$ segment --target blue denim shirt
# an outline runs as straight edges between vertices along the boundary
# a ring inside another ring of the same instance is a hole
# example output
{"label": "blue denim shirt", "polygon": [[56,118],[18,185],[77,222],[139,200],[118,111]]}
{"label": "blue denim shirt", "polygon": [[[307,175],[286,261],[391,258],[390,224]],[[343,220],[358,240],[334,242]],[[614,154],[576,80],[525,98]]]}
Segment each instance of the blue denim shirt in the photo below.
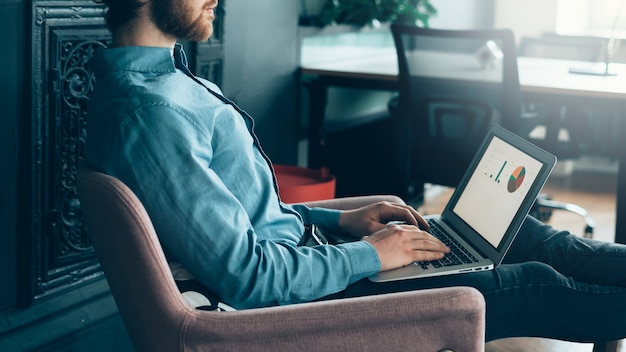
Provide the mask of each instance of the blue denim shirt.
{"label": "blue denim shirt", "polygon": [[[227,303],[237,308],[257,307],[311,301],[342,290],[352,283],[378,271],[380,264],[376,251],[368,242],[360,241],[346,244],[305,247],[297,245],[303,233],[303,223],[314,223],[330,231],[337,230],[339,211],[281,204],[276,191],[271,165],[256,142],[252,119],[208,92],[206,88],[176,68],[171,49],[147,47],[122,47],[103,50],[96,54],[91,63],[97,82],[89,101],[85,158],[90,166],[120,179],[134,191],[145,206],[153,222],[160,240],[168,256],[181,263],[200,281],[212,289]],[[215,85],[202,79],[204,85],[221,94]]]}

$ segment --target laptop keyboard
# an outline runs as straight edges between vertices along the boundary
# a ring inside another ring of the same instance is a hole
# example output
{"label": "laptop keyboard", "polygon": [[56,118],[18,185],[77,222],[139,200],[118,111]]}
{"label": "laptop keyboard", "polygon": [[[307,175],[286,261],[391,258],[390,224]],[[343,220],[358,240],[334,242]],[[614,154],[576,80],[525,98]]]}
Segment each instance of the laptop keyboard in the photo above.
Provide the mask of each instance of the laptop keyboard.
{"label": "laptop keyboard", "polygon": [[478,261],[479,260],[461,246],[459,242],[444,231],[440,227],[435,221],[429,220],[430,229],[428,230],[431,234],[439,239],[452,250],[441,259],[432,261],[425,261],[415,262],[415,264],[420,266],[424,269],[428,269],[431,265],[435,268],[446,267],[465,264],[470,264]]}

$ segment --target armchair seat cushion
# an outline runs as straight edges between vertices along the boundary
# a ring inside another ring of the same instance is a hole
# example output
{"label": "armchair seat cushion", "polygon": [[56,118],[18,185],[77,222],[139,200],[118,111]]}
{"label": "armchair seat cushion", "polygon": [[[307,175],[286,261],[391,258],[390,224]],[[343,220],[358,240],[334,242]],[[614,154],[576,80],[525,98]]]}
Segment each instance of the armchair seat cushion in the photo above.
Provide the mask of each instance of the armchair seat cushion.
{"label": "armchair seat cushion", "polygon": [[189,307],[202,310],[215,311],[234,311],[236,310],[220,300],[219,296],[210,289],[197,280],[183,265],[177,262],[170,261],[168,264],[176,285],[181,293],[183,298]]}

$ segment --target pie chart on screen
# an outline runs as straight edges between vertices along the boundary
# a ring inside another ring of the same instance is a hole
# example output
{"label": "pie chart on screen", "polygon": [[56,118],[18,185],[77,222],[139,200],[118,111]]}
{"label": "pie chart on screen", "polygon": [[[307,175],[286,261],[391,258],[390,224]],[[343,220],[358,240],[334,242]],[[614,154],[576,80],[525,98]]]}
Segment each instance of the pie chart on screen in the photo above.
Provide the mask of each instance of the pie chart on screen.
{"label": "pie chart on screen", "polygon": [[525,168],[522,166],[518,166],[512,173],[509,179],[507,186],[507,190],[511,193],[512,193],[518,190],[521,186],[523,182],[525,175]]}

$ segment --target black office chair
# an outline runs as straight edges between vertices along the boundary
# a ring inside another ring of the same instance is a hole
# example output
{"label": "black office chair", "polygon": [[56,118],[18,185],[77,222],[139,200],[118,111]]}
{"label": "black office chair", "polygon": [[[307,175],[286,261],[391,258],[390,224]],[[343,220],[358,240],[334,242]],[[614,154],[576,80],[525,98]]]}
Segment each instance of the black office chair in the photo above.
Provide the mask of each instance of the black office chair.
{"label": "black office chair", "polygon": [[[395,155],[396,169],[402,173],[406,191],[402,196],[414,205],[423,201],[424,183],[430,183],[453,187],[457,185],[491,123],[497,123],[523,136],[527,136],[541,118],[536,114],[523,114],[514,35],[510,30],[503,29],[481,30],[448,30],[421,28],[416,26],[393,24],[391,28],[398,56],[399,80],[399,95],[388,104],[394,125],[397,149]],[[545,221],[550,217],[550,209],[562,209],[576,212],[585,218],[585,236],[591,236],[595,224],[583,208],[570,204],[557,202],[542,194],[538,199],[532,213]]]}
{"label": "black office chair", "polygon": [[[576,158],[583,154],[586,148],[584,144],[587,132],[587,122],[590,112],[580,108],[576,109],[566,106],[558,105],[547,99],[543,99],[539,96],[532,99],[525,99],[525,105],[528,110],[542,115],[542,132],[537,136],[531,137],[536,144],[549,150],[563,159]],[[540,37],[523,37],[520,41],[518,52],[519,57],[532,57],[546,59],[552,59],[588,62],[602,62],[607,54],[607,40],[599,37],[569,36],[563,36],[552,33],[546,33]]]}
{"label": "black office chair", "polygon": [[604,57],[607,46],[607,40],[599,37],[591,37],[563,36],[551,33],[547,33],[539,37],[526,36],[521,38],[518,49],[518,55],[521,56],[546,58],[581,61],[601,62],[605,59]]}
{"label": "black office chair", "polygon": [[[548,99],[539,96],[532,99],[526,98],[524,103],[527,111],[534,112],[542,115],[541,133],[532,137],[535,143],[554,153],[560,158],[567,159],[576,158],[583,154],[586,147],[584,143],[587,130],[586,122],[589,118],[590,112],[583,109],[573,109],[567,106],[556,104]],[[546,59],[552,59],[588,62],[603,62],[607,53],[607,40],[599,37],[567,36],[558,35],[553,33],[546,33],[540,37],[525,37],[521,38],[518,50],[519,57],[532,57]],[[574,70],[577,63],[572,63]]]}
{"label": "black office chair", "polygon": [[[580,158],[588,151],[588,129],[589,121],[592,117],[592,111],[556,104],[552,101],[535,97],[533,101],[526,99],[525,103],[528,110],[542,116],[539,123],[524,136],[539,146],[555,154],[561,160]],[[554,34],[545,34],[541,37],[523,37],[520,41],[518,52],[519,57],[535,57],[549,59],[595,62],[600,62],[605,59],[607,44],[607,39],[596,37],[562,36]],[[586,223],[585,236],[592,237],[595,223],[586,210],[576,205],[552,202],[549,197],[544,199],[543,209],[561,209],[575,212],[584,218]],[[537,215],[541,218],[549,217],[550,211],[544,214],[537,208]]]}
{"label": "black office chair", "polygon": [[414,203],[420,203],[425,183],[456,187],[483,138],[490,124],[495,122],[509,128],[519,123],[521,112],[521,102],[513,33],[507,30],[443,30],[429,29],[408,25],[393,24],[391,28],[398,54],[399,72],[399,94],[389,104],[397,142],[396,162],[404,177],[407,192],[402,196]]}

